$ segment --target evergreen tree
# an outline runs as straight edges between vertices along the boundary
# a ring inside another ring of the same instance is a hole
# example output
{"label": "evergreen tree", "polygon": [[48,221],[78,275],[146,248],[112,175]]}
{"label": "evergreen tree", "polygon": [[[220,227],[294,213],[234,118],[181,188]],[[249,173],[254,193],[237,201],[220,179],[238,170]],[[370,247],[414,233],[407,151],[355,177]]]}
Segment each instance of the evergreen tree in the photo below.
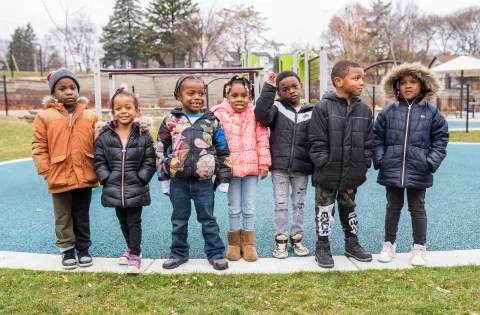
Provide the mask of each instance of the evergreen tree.
{"label": "evergreen tree", "polygon": [[34,44],[35,39],[36,41],[36,36],[29,22],[26,27],[22,28],[23,27],[16,28],[12,35],[11,48],[11,52],[9,55],[9,61],[10,65],[13,65],[13,61],[11,55],[13,54],[18,66],[21,71],[33,71],[35,68],[35,63],[34,54],[36,54],[36,50]]}
{"label": "evergreen tree", "polygon": [[107,25],[103,27],[103,31],[100,41],[103,45],[105,52],[105,60],[112,62],[119,59],[123,62],[125,60],[129,60],[135,69],[139,56],[143,49],[143,38],[142,34],[144,25],[143,22],[143,13],[140,5],[139,0],[116,0],[114,6],[113,13],[110,17]]}
{"label": "evergreen tree", "polygon": [[157,60],[160,64],[165,66],[163,56],[168,53],[172,55],[173,67],[175,67],[176,61],[176,57],[180,54],[184,55],[177,37],[179,24],[193,15],[198,12],[198,7],[196,3],[192,4],[191,0],[152,0],[150,3],[148,19],[148,25],[146,38],[148,43],[150,43],[149,48],[150,55]]}

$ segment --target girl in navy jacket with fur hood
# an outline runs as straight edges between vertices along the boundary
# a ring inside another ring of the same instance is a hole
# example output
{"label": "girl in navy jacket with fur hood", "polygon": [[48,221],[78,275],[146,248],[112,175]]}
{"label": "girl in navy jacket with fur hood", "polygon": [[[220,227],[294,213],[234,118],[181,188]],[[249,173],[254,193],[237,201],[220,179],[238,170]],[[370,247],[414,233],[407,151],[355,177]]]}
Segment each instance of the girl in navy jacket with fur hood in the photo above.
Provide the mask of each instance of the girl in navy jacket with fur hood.
{"label": "girl in navy jacket with fur hood", "polygon": [[446,156],[446,149],[449,138],[447,122],[435,105],[436,95],[440,87],[439,82],[435,74],[419,63],[403,64],[391,70],[382,81],[382,87],[387,98],[395,101],[383,109],[376,120],[374,126],[374,167],[379,170],[378,179],[379,184],[386,186],[387,201],[385,225],[385,240],[383,249],[378,258],[380,262],[389,262],[394,257],[396,249],[396,236],[400,214],[404,202],[405,188],[407,192],[408,207],[411,214],[414,243],[412,247],[412,265],[425,265],[427,217],[424,205],[426,188],[431,187],[433,183],[433,174],[439,167]]}

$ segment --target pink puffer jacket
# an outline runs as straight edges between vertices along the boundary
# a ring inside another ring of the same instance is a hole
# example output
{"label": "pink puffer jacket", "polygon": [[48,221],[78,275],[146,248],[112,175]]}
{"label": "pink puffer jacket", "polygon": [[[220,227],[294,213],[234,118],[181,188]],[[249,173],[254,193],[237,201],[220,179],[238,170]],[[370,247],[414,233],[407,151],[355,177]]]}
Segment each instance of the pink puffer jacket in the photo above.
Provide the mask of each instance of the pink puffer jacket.
{"label": "pink puffer jacket", "polygon": [[259,176],[258,169],[268,170],[271,165],[271,161],[269,143],[268,129],[262,126],[255,120],[254,107],[250,104],[241,114],[235,111],[228,102],[225,101],[221,104],[216,106],[211,109],[219,120],[224,131],[231,155],[233,167],[233,177],[244,177],[250,175]]}

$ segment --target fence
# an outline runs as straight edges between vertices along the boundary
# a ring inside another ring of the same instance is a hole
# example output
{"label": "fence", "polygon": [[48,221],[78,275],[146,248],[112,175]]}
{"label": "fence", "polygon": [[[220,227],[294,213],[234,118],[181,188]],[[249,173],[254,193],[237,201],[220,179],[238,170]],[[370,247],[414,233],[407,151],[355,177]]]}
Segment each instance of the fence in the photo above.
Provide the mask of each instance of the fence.
{"label": "fence", "polygon": [[[463,132],[480,131],[480,90],[474,90],[470,88],[467,84],[463,90],[463,97],[460,89],[447,89],[440,91],[435,102],[437,107],[445,117],[449,126],[449,131],[458,132]],[[379,86],[366,86],[362,95],[362,100],[371,106],[375,118],[384,106],[390,103],[385,97]]]}

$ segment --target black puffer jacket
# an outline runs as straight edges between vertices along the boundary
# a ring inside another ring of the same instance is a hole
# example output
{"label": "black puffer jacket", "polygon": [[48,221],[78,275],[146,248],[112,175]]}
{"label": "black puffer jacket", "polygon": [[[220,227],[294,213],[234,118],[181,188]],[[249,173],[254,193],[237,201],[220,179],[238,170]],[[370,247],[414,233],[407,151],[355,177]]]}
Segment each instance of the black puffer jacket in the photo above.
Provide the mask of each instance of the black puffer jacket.
{"label": "black puffer jacket", "polygon": [[313,184],[332,189],[337,189],[342,192],[348,189],[355,189],[365,182],[367,169],[371,166],[372,150],[373,141],[372,124],[373,117],[370,108],[357,97],[353,97],[349,106],[345,98],[337,97],[333,91],[324,95],[321,101],[313,110],[310,128],[310,155],[315,167],[312,179]]}
{"label": "black puffer jacket", "polygon": [[288,100],[284,99],[279,99],[275,100],[276,87],[269,84],[264,84],[261,94],[256,103],[254,112],[257,121],[270,128],[270,148],[272,163],[270,170],[280,170],[308,175],[312,173],[313,166],[309,154],[308,136],[309,132],[309,126],[313,107],[307,103],[302,104],[298,113]]}
{"label": "black puffer jacket", "polygon": [[[448,125],[445,119],[436,107],[430,103],[436,99],[436,94],[440,86],[435,75],[419,64],[405,64],[391,70],[384,79],[382,83],[386,97],[397,101],[383,109],[375,121],[374,130],[375,137],[374,144],[374,167],[380,170],[377,182],[382,185],[394,187],[423,189],[433,186],[433,174],[439,167],[446,156],[446,148],[449,140]],[[406,100],[395,95],[395,82],[408,74],[412,74],[420,80],[424,89],[421,95],[409,105]]]}
{"label": "black puffer jacket", "polygon": [[149,183],[155,172],[155,154],[152,137],[149,132],[153,124],[151,117],[142,117],[135,122],[127,143],[126,152],[123,152],[123,148],[120,137],[116,133],[112,124],[97,124],[97,138],[95,148],[94,169],[103,187],[101,202],[104,207],[116,207],[121,208],[147,206],[151,203]]}

